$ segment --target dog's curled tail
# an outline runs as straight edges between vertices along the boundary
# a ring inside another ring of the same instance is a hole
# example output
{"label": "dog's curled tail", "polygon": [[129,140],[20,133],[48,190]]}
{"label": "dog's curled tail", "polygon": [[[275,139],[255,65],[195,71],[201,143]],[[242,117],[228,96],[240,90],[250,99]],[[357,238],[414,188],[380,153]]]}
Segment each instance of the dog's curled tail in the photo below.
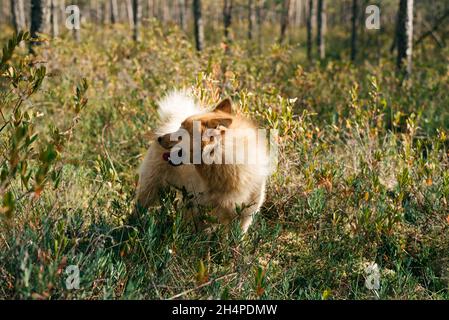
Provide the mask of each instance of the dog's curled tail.
{"label": "dog's curled tail", "polygon": [[179,129],[182,122],[187,118],[196,114],[199,114],[205,111],[198,105],[197,105],[192,95],[187,90],[175,90],[170,92],[157,102],[159,107],[158,112],[162,123],[161,127],[157,130],[157,134],[161,135],[173,132]]}

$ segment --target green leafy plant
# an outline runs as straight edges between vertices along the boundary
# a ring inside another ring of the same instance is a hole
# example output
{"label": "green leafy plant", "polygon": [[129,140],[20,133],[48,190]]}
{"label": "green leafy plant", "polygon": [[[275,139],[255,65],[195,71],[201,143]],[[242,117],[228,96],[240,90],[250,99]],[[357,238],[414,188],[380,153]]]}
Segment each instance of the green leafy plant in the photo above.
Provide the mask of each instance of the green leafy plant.
{"label": "green leafy plant", "polygon": [[[36,64],[27,56],[18,56],[13,61],[14,51],[21,42],[30,41],[30,36],[28,32],[21,32],[12,37],[3,48],[3,53],[0,64],[0,84],[2,91],[0,98],[0,143],[2,151],[0,158],[0,194],[3,199],[1,213],[7,218],[11,218],[17,205],[17,201],[30,194],[36,197],[40,195],[49,181],[53,182],[56,188],[59,182],[61,175],[60,169],[56,168],[56,163],[67,139],[67,132],[71,131],[73,127],[69,128],[65,133],[50,124],[51,128],[49,136],[45,138],[43,133],[38,131],[37,127],[40,120],[40,111],[37,106],[33,105],[32,98],[40,89],[46,76],[46,66]],[[84,79],[81,84],[77,87],[73,103],[74,107],[74,122],[81,110],[86,106],[87,102],[85,95],[87,88],[87,83]]]}

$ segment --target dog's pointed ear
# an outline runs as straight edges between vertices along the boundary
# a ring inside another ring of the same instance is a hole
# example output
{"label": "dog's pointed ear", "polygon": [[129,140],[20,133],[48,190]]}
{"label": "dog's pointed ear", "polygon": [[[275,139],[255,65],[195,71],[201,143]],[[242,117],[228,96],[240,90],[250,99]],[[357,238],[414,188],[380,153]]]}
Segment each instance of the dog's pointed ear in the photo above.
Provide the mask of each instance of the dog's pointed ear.
{"label": "dog's pointed ear", "polygon": [[230,114],[232,113],[232,102],[230,98],[226,98],[219,103],[214,110],[215,111],[219,111]]}
{"label": "dog's pointed ear", "polygon": [[206,123],[207,128],[215,129],[220,127],[229,128],[233,121],[233,119],[231,118],[220,118],[222,117],[218,118],[211,119]]}

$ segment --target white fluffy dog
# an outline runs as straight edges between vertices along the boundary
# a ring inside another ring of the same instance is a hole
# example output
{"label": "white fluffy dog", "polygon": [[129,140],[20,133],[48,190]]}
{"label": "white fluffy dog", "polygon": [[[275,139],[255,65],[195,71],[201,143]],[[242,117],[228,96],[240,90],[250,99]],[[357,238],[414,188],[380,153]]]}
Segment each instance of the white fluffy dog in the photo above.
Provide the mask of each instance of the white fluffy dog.
{"label": "white fluffy dog", "polygon": [[[162,124],[155,132],[156,136],[150,146],[140,169],[139,184],[137,192],[137,200],[139,205],[145,208],[157,204],[159,197],[159,190],[168,186],[186,190],[191,196],[193,207],[188,214],[198,218],[201,208],[224,224],[228,224],[235,218],[240,219],[241,229],[245,233],[251,224],[253,216],[260,208],[264,200],[266,179],[268,174],[268,159],[265,140],[251,140],[259,134],[256,126],[246,118],[232,114],[231,100],[225,99],[214,109],[201,108],[188,94],[181,92],[172,92],[159,102],[159,113]],[[236,150],[244,150],[243,161],[237,154]],[[195,159],[195,143],[201,155]],[[178,154],[182,161],[173,161]],[[186,140],[181,148],[179,140]]]}

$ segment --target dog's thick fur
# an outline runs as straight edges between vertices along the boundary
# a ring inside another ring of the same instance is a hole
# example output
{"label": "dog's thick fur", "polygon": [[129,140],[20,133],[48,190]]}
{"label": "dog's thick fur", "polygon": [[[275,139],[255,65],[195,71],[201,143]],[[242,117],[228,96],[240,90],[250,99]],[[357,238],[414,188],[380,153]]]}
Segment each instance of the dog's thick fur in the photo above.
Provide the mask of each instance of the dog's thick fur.
{"label": "dog's thick fur", "polygon": [[[230,99],[223,100],[215,109],[211,110],[200,108],[188,94],[180,92],[173,92],[159,102],[159,112],[162,123],[158,129],[140,169],[139,184],[137,192],[137,200],[139,205],[145,208],[157,204],[159,196],[159,190],[168,186],[184,189],[193,196],[193,203],[212,210],[208,213],[215,217],[223,224],[228,224],[234,219],[239,217],[242,231],[246,232],[252,222],[253,216],[260,208],[264,201],[265,185],[268,171],[263,164],[268,163],[265,146],[251,144],[242,136],[236,136],[233,143],[238,144],[245,144],[248,157],[256,157],[257,152],[260,161],[255,164],[246,163],[242,164],[183,164],[175,167],[166,160],[163,155],[172,148],[174,143],[170,142],[170,135],[181,128],[186,130],[192,137],[194,128],[193,121],[201,121],[201,134],[208,129],[218,130],[223,133],[230,129],[247,129],[257,131],[256,126],[248,119],[232,114]],[[201,151],[212,142],[208,141],[201,141]],[[198,214],[197,208],[189,212],[194,216]],[[223,157],[227,149],[223,147]]]}

